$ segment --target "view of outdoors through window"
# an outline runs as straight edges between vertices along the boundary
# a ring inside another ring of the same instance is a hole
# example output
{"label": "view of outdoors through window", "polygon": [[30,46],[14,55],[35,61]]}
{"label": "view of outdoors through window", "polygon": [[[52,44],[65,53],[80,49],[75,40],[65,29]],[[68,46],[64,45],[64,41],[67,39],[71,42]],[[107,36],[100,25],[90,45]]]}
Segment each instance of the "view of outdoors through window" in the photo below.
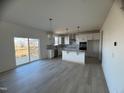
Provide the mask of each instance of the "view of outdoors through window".
{"label": "view of outdoors through window", "polygon": [[39,45],[39,40],[37,39],[24,38],[20,38],[16,37],[14,38],[15,46],[15,52],[16,56],[15,54],[16,58],[16,65],[22,65],[20,64],[28,63],[28,62],[40,59],[40,54],[39,50],[40,52]]}
{"label": "view of outdoors through window", "polygon": [[29,39],[30,51],[30,61],[34,61],[35,60],[40,59],[39,45],[39,40],[37,39]]}

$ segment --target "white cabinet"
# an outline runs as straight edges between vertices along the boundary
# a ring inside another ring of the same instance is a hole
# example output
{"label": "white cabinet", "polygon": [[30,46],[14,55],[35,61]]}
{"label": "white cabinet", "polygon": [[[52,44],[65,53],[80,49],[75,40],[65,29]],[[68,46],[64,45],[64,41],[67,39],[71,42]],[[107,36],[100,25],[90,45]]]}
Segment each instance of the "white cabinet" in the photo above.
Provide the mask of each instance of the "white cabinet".
{"label": "white cabinet", "polygon": [[86,42],[87,42],[87,35],[83,34],[85,35],[80,35],[81,41]]}
{"label": "white cabinet", "polygon": [[85,64],[85,51],[80,52],[82,51],[73,51],[63,50],[62,53],[62,60],[68,61],[69,62],[73,62],[83,64]]}
{"label": "white cabinet", "polygon": [[94,33],[90,34],[87,34],[87,40],[99,40],[100,38],[100,33]]}
{"label": "white cabinet", "polygon": [[92,36],[93,40],[99,40],[100,38],[100,33],[93,33]]}
{"label": "white cabinet", "polygon": [[93,38],[93,34],[86,34],[87,36],[87,40],[92,40]]}
{"label": "white cabinet", "polygon": [[98,33],[91,33],[87,34],[82,34],[76,35],[76,43],[79,44],[79,42],[87,42],[89,40],[99,40],[100,38],[100,34]]}
{"label": "white cabinet", "polygon": [[82,35],[76,35],[76,43],[79,44],[79,42],[87,42],[87,36],[84,34],[80,34]]}
{"label": "white cabinet", "polygon": [[58,38],[58,44],[62,44],[62,37],[60,35]]}
{"label": "white cabinet", "polygon": [[64,42],[65,44],[69,44],[69,36],[65,36],[64,39],[65,41]]}

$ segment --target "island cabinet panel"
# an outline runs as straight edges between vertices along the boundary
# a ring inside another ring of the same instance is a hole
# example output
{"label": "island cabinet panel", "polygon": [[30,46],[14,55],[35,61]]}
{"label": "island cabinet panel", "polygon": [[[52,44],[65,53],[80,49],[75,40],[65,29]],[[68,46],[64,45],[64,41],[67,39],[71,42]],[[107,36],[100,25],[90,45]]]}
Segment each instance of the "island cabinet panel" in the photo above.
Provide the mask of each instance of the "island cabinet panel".
{"label": "island cabinet panel", "polygon": [[85,64],[85,51],[78,51],[74,50],[76,51],[67,50],[63,50],[62,53],[62,60],[68,61],[69,62],[73,62],[83,64]]}

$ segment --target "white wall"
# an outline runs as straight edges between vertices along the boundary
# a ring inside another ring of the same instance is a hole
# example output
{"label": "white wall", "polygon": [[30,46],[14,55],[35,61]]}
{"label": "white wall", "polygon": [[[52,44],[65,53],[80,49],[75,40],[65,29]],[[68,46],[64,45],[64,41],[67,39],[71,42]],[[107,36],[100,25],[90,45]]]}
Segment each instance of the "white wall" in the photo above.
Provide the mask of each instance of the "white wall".
{"label": "white wall", "polygon": [[14,36],[25,37],[37,38],[40,39],[40,44],[41,42],[40,46],[41,58],[44,59],[42,58],[47,58],[47,53],[46,46],[48,41],[47,36],[48,35],[44,32],[42,32],[36,29],[30,28],[19,26],[18,25],[5,22],[0,22],[0,72],[8,70],[14,68],[16,66],[15,59],[14,41]]}
{"label": "white wall", "polygon": [[[110,92],[111,93],[124,93],[124,11],[121,10],[120,7],[121,6],[119,0],[116,0],[114,3],[114,4],[104,24],[102,29],[103,31],[103,52],[102,56],[103,58],[102,62],[103,62],[102,64],[106,79]],[[117,42],[117,46],[114,46],[114,42],[116,41]]]}

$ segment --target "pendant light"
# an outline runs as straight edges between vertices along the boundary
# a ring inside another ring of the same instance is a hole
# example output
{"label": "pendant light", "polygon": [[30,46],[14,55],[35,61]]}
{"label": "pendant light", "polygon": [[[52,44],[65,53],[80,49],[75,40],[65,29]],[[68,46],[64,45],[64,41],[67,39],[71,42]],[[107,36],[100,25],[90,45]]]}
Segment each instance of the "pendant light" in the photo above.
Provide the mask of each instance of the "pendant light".
{"label": "pendant light", "polygon": [[[52,20],[54,19],[50,18],[49,19],[49,31],[53,31],[52,30]],[[49,32],[48,33],[48,37],[50,40],[51,36],[51,33]]]}
{"label": "pendant light", "polygon": [[67,35],[68,34],[69,34],[68,30],[70,29],[66,28]]}
{"label": "pendant light", "polygon": [[51,44],[54,44],[53,33],[52,35],[53,27],[53,21],[52,23],[53,19],[51,18],[49,18],[49,28],[50,26],[48,34],[49,43]]}
{"label": "pendant light", "polygon": [[77,34],[79,34],[80,30],[80,26],[77,26]]}

